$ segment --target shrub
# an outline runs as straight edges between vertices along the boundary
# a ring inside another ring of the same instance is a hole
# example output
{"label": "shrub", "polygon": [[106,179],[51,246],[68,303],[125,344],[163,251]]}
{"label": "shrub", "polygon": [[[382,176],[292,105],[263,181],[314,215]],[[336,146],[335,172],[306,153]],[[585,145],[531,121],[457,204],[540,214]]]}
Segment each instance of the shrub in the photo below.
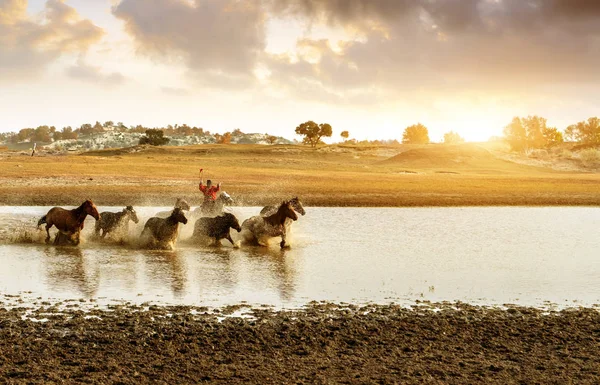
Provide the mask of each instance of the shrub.
{"label": "shrub", "polygon": [[581,151],[578,153],[579,157],[585,166],[600,166],[600,149],[590,148]]}

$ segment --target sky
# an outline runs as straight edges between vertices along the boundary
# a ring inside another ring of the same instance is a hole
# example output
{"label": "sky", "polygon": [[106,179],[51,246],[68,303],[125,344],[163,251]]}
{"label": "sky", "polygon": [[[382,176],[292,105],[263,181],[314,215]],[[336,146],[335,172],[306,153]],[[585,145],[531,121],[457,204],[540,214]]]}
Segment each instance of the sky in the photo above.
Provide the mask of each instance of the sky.
{"label": "sky", "polygon": [[239,128],[245,132],[271,133],[293,139],[295,126],[308,120],[332,124],[336,141],[341,131],[348,130],[354,139],[401,139],[404,127],[421,122],[428,127],[432,141],[442,140],[444,132],[454,131],[471,141],[483,141],[500,134],[514,116],[541,115],[559,129],[600,113],[600,1],[593,0],[0,0],[0,132],[42,125],[73,126],[107,120],[151,127],[182,123],[220,133]]}

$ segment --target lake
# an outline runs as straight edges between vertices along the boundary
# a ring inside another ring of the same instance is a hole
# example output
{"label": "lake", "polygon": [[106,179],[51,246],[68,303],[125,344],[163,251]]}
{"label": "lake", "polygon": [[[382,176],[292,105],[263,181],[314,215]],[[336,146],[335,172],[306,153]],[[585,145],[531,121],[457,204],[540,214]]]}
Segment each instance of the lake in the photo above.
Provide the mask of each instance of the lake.
{"label": "lake", "polygon": [[[135,303],[184,304],[214,307],[245,302],[255,305],[266,304],[281,308],[299,307],[313,300],[358,303],[412,303],[416,300],[443,301],[461,301],[483,305],[501,305],[507,303],[538,306],[591,306],[600,302],[600,208],[570,207],[533,208],[516,207],[421,208],[307,208],[307,214],[294,223],[290,250],[280,250],[276,241],[270,248],[253,247],[232,248],[226,240],[221,248],[193,247],[180,243],[175,251],[141,250],[113,243],[99,243],[88,239],[94,224],[92,217],[86,221],[83,244],[79,247],[56,247],[43,244],[44,232],[35,230],[36,221],[50,208],[46,207],[5,207],[0,207],[0,257],[1,261],[0,292],[6,295],[20,295],[25,303],[46,300],[80,299],[106,303],[129,301]],[[163,208],[139,207],[141,223],[130,227],[131,235],[139,234],[145,220]],[[234,207],[232,211],[241,220],[258,213],[259,208]],[[191,220],[182,230],[182,239],[189,237],[194,226]],[[99,211],[118,211],[122,208],[99,207]]]}

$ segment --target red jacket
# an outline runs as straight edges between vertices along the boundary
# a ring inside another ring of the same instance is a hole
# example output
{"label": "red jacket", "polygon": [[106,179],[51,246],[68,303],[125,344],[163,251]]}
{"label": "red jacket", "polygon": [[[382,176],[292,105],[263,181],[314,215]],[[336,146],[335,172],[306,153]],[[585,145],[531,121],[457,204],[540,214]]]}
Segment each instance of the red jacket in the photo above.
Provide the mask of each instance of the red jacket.
{"label": "red jacket", "polygon": [[220,185],[208,187],[202,183],[200,183],[199,186],[199,190],[203,193],[205,197],[210,199],[214,201],[217,197],[217,194],[220,190]]}

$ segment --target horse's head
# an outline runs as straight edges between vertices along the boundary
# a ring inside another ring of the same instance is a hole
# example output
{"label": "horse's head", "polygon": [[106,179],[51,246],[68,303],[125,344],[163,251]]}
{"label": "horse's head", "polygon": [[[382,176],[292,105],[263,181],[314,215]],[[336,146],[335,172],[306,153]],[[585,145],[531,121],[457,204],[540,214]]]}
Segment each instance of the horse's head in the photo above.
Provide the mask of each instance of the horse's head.
{"label": "horse's head", "polygon": [[183,223],[184,225],[187,224],[188,221],[183,212],[182,209],[178,208],[175,208],[171,214],[170,217],[178,223]]}
{"label": "horse's head", "polygon": [[92,201],[88,199],[82,205],[83,208],[86,214],[91,216],[95,219],[98,220],[100,219],[100,215],[96,207]]}
{"label": "horse's head", "polygon": [[224,205],[231,205],[235,202],[234,201],[230,195],[226,192],[224,191],[219,195],[219,199],[221,199]]}
{"label": "horse's head", "polygon": [[301,202],[298,197],[295,197],[289,201],[295,211],[299,213],[303,216],[304,216],[306,212],[305,211]]}
{"label": "horse's head", "polygon": [[283,201],[278,211],[282,213],[286,218],[289,218],[295,221],[299,218],[298,217],[292,205],[289,201]]}
{"label": "horse's head", "polygon": [[139,223],[139,219],[136,212],[132,206],[127,206],[124,210],[128,216],[135,224]]}
{"label": "horse's head", "polygon": [[185,200],[181,198],[177,198],[176,203],[174,207],[183,210],[188,211],[190,210],[190,206]]}
{"label": "horse's head", "polygon": [[229,227],[234,229],[238,231],[236,232],[241,232],[241,227],[237,218],[233,214],[229,213],[224,213],[223,216],[226,220]]}

